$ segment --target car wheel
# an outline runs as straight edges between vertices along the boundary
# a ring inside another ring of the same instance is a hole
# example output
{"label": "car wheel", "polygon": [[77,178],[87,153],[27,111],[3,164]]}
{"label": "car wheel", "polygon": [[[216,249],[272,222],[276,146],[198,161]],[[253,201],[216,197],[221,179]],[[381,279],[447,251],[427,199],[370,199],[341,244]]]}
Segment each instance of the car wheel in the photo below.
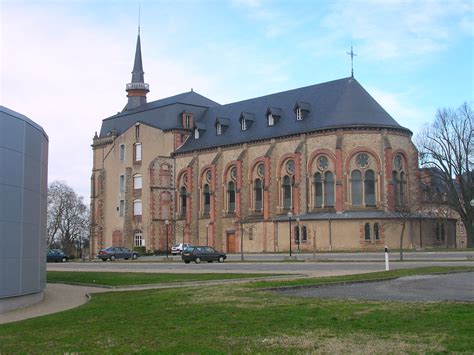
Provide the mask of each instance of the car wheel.
{"label": "car wheel", "polygon": [[187,264],[189,264],[191,262],[188,260],[183,261]]}
{"label": "car wheel", "polygon": [[223,263],[224,261],[224,257],[222,256],[220,256],[218,260],[219,263]]}
{"label": "car wheel", "polygon": [[68,258],[64,257],[61,259],[61,263],[62,261],[63,263],[67,261],[67,259]]}
{"label": "car wheel", "polygon": [[108,260],[106,258],[102,258],[102,262],[103,260],[104,262]]}
{"label": "car wheel", "polygon": [[113,255],[111,257],[110,255],[110,260],[113,261],[117,258]]}
{"label": "car wheel", "polygon": [[197,264],[201,263],[201,259],[202,258],[198,257],[195,259],[195,263]]}

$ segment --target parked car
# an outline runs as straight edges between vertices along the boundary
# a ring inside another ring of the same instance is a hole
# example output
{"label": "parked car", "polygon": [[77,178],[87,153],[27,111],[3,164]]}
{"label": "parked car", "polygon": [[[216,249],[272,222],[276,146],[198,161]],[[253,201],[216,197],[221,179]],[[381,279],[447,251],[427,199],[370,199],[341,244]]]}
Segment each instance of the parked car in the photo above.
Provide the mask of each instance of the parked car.
{"label": "parked car", "polygon": [[175,244],[171,249],[171,254],[174,255],[181,254],[185,248],[193,247],[193,245],[189,243],[177,243],[179,244]]}
{"label": "parked car", "polygon": [[97,256],[98,259],[103,259],[101,260],[106,261],[108,260],[113,261],[116,259],[122,259],[128,260],[131,256],[133,259],[137,259],[140,255],[136,252],[132,252],[134,253],[132,254],[131,250],[125,247],[107,247],[109,248],[101,249],[99,252]]}
{"label": "parked car", "polygon": [[51,249],[47,250],[47,262],[66,262],[71,258],[61,250],[59,249]]}
{"label": "parked car", "polygon": [[199,264],[201,261],[205,261],[210,262],[217,261],[221,263],[226,259],[226,253],[216,251],[215,249],[209,246],[192,246],[194,247],[189,247],[185,249],[182,253],[182,259],[185,263],[189,263],[192,261]]}

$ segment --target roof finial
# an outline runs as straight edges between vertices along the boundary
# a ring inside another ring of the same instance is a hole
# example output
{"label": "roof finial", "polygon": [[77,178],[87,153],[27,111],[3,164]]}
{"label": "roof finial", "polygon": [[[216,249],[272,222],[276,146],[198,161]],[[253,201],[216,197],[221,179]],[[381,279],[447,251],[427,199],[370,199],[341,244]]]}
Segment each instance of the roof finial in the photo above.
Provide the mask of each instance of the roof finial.
{"label": "roof finial", "polygon": [[139,6],[138,21],[138,35],[140,35],[140,23],[141,7],[141,3],[139,0]]}
{"label": "roof finial", "polygon": [[353,47],[351,43],[351,51],[346,53],[351,56],[351,78],[354,78],[353,61],[353,57],[358,55],[353,52]]}

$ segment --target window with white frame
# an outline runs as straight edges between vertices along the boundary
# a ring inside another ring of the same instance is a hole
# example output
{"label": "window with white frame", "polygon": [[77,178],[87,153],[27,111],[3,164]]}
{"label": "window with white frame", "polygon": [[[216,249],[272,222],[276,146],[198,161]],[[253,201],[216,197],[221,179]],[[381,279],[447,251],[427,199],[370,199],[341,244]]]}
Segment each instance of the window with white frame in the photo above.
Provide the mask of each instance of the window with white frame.
{"label": "window with white frame", "polygon": [[188,114],[185,114],[185,128],[191,128],[192,115]]}
{"label": "window with white frame", "polygon": [[134,180],[133,178],[134,184],[134,189],[141,189],[142,187],[142,176],[141,174],[138,174],[134,175]]}
{"label": "window with white frame", "polygon": [[142,214],[142,201],[139,199],[133,201],[134,209],[134,216],[141,216]]}
{"label": "window with white frame", "polygon": [[246,119],[244,118],[242,118],[241,121],[241,130],[244,131],[247,129]]}
{"label": "window with white frame", "polygon": [[119,149],[119,159],[120,161],[124,161],[125,159],[125,146],[124,144],[120,144]]}
{"label": "window with white frame", "polygon": [[141,161],[142,159],[142,147],[141,143],[136,143],[134,144],[135,150],[135,161]]}
{"label": "window with white frame", "polygon": [[302,111],[300,107],[297,107],[296,110],[296,119],[298,120],[302,120],[303,118]]}
{"label": "window with white frame", "polygon": [[119,176],[119,189],[120,193],[124,193],[125,191],[125,177],[123,174]]}
{"label": "window with white frame", "polygon": [[268,122],[268,126],[273,126],[274,124],[274,118],[272,114],[270,112],[267,117]]}
{"label": "window with white frame", "polygon": [[216,127],[216,131],[217,135],[221,135],[222,133],[222,127],[220,123],[217,123]]}
{"label": "window with white frame", "polygon": [[139,247],[145,246],[144,240],[143,238],[142,231],[140,230],[136,230],[134,234],[134,246]]}

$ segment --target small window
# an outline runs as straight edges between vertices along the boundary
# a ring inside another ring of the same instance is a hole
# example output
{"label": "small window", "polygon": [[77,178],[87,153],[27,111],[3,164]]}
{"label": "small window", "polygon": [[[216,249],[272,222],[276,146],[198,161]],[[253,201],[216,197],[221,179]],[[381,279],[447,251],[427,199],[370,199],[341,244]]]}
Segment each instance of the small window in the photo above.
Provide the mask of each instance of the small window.
{"label": "small window", "polygon": [[365,241],[369,241],[371,240],[370,229],[370,225],[371,224],[367,223],[365,225],[365,237]]}
{"label": "small window", "polygon": [[220,123],[217,123],[216,127],[216,131],[217,135],[221,135],[222,133],[222,127]]}
{"label": "small window", "polygon": [[242,118],[241,121],[241,130],[244,131],[247,129],[247,126],[245,118]]}
{"label": "small window", "polygon": [[300,107],[297,107],[296,110],[296,119],[299,121],[303,119],[302,111]]}
{"label": "small window", "polygon": [[270,112],[267,117],[268,121],[268,126],[273,126],[274,124],[274,118],[272,114]]}
{"label": "small window", "polygon": [[195,139],[199,139],[200,134],[199,136],[199,130],[196,128],[194,131],[194,137]]}
{"label": "small window", "polygon": [[119,191],[122,193],[126,192],[125,191],[125,177],[124,175],[120,175],[119,178]]}
{"label": "small window", "polygon": [[135,126],[135,138],[137,141],[140,137],[140,124],[137,123]]}
{"label": "small window", "polygon": [[120,200],[119,203],[119,216],[123,217],[124,215],[124,208],[125,208],[124,204],[124,200]]}
{"label": "small window", "polygon": [[142,214],[142,201],[140,200],[134,200],[134,216],[141,216]]}
{"label": "small window", "polygon": [[141,247],[145,245],[144,242],[142,234],[143,233],[139,230],[134,233],[134,246],[139,247]]}
{"label": "small window", "polygon": [[122,143],[119,147],[119,159],[120,161],[124,161],[125,159],[125,145],[123,144]]}
{"label": "small window", "polygon": [[380,224],[376,223],[374,225],[374,237],[375,241],[379,241],[379,225]]}
{"label": "small window", "polygon": [[134,176],[134,189],[142,189],[142,175],[140,174],[138,174]]}
{"label": "small window", "polygon": [[141,143],[135,143],[135,161],[141,161],[142,159],[142,147]]}
{"label": "small window", "polygon": [[185,114],[184,127],[185,128],[191,128],[192,120],[192,115],[188,114]]}

